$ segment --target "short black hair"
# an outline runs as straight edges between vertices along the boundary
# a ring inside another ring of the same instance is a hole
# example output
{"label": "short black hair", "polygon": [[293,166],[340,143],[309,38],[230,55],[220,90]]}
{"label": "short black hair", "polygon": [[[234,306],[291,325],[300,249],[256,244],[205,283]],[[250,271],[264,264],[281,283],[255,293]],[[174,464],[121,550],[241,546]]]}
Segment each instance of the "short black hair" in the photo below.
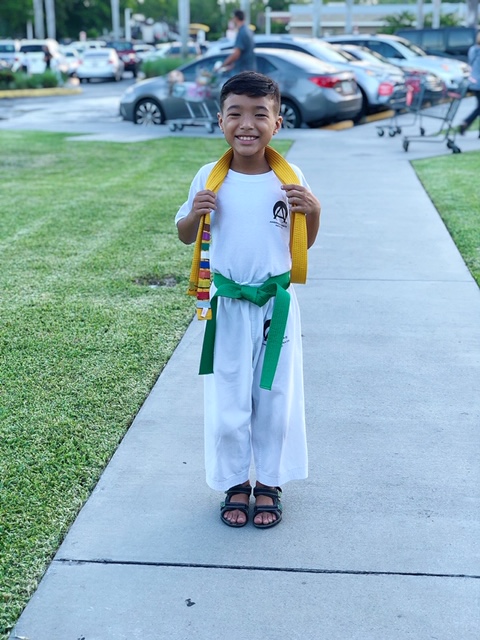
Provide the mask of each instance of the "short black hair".
{"label": "short black hair", "polygon": [[223,105],[229,94],[246,95],[250,97],[257,97],[270,96],[275,106],[277,113],[279,113],[281,101],[279,86],[273,79],[260,73],[253,71],[244,71],[235,75],[226,81],[221,90],[220,97],[220,110],[223,111]]}
{"label": "short black hair", "polygon": [[243,21],[245,20],[245,13],[241,10],[236,10],[233,15],[234,15],[238,20]]}

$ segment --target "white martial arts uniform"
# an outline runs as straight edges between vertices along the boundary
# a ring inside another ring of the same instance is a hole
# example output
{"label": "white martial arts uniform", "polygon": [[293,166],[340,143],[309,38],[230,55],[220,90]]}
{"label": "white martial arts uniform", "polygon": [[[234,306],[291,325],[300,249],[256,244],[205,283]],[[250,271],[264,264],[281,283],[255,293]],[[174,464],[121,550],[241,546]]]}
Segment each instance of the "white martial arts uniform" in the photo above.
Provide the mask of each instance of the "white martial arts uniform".
{"label": "white martial arts uniform", "polygon": [[[268,329],[274,304],[274,297],[261,307],[242,299],[218,298],[213,374],[205,376],[205,458],[207,483],[213,489],[224,491],[249,479],[252,450],[256,477],[260,483],[270,486],[280,486],[290,480],[307,478],[307,452],[305,426],[301,332],[299,308],[294,288],[290,285],[290,309],[282,348],[271,391],[259,387]],[[273,171],[255,176],[229,171],[217,195],[217,210],[211,213],[211,234],[210,263],[212,273],[218,273],[240,284],[259,286],[272,276],[277,276],[290,270],[290,220],[286,195]],[[176,223],[191,211],[195,194],[205,188],[207,178],[215,163],[203,166],[193,180],[187,200],[176,215]],[[308,186],[299,168],[292,166],[302,184]],[[211,296],[216,291],[212,283]]]}

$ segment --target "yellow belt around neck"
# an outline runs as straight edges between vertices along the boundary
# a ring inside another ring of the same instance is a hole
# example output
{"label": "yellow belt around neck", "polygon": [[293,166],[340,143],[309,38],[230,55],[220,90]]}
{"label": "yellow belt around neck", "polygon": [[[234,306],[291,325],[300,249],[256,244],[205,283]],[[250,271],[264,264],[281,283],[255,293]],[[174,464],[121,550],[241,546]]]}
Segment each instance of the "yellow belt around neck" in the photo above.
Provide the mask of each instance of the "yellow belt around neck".
{"label": "yellow belt around neck", "polygon": [[[188,295],[197,296],[197,315],[199,319],[211,319],[212,315],[210,307],[209,293],[211,277],[208,252],[210,243],[210,216],[208,212],[200,221],[196,239],[189,282]],[[290,275],[291,282],[305,284],[307,275],[307,231],[305,215],[301,212],[296,212],[291,216],[290,229],[290,249],[292,260],[292,265]],[[291,166],[278,152],[268,145],[265,150],[265,155],[268,163],[280,181],[284,184],[299,184],[299,180]],[[208,176],[205,188],[217,193],[221,186],[228,172],[233,156],[233,150],[229,149],[217,162]]]}

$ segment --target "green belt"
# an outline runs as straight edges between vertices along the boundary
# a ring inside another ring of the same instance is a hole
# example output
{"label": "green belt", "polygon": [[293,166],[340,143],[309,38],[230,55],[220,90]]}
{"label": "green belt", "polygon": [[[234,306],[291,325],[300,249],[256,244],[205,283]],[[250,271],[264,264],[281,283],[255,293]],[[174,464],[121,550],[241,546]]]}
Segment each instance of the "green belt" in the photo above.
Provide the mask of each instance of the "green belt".
{"label": "green belt", "polygon": [[273,296],[275,300],[265,353],[260,383],[261,388],[271,390],[284,338],[290,303],[290,294],[286,290],[290,284],[290,271],[278,276],[271,277],[260,286],[241,285],[218,274],[214,274],[213,280],[217,290],[211,301],[212,319],[207,321],[200,363],[200,374],[209,374],[213,372],[214,349],[216,326],[217,297],[221,296],[234,299],[245,299],[260,307],[264,306]]}

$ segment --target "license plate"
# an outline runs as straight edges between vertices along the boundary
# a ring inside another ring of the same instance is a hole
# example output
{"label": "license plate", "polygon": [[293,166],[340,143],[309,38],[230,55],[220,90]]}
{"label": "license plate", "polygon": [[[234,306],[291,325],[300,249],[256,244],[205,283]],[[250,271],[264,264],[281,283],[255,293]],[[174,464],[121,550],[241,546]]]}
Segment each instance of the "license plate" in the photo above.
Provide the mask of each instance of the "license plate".
{"label": "license plate", "polygon": [[341,89],[343,94],[349,94],[354,93],[354,88],[352,82],[347,80],[345,80],[341,82]]}

